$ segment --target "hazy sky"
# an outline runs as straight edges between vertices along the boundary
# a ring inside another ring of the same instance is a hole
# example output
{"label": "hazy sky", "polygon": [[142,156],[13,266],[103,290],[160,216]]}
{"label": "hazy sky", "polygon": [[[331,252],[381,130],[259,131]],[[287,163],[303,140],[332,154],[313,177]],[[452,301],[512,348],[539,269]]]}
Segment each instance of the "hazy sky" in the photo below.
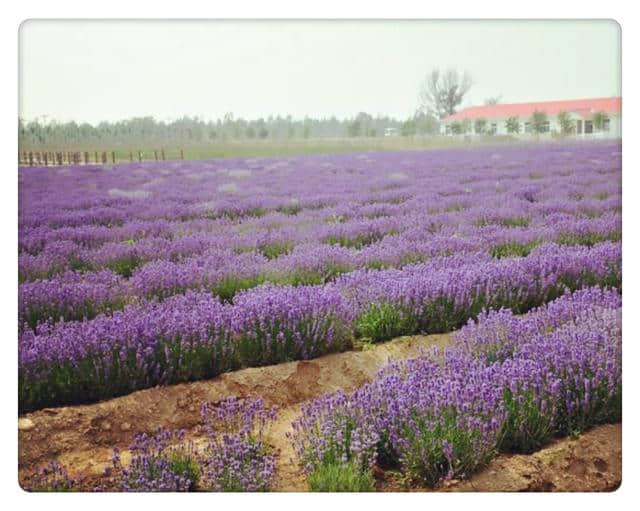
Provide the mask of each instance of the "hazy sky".
{"label": "hazy sky", "polygon": [[361,111],[404,118],[416,110],[418,87],[429,69],[436,66],[470,70],[475,83],[462,105],[481,104],[487,97],[502,94],[504,102],[581,98],[620,95],[620,35],[618,25],[610,21],[212,21],[151,22],[135,21],[28,21],[20,29],[20,117],[30,119],[44,115],[51,119],[95,122],[147,115],[169,120],[186,115],[214,119],[232,111],[236,117],[254,118],[289,114],[295,117],[352,116]]}

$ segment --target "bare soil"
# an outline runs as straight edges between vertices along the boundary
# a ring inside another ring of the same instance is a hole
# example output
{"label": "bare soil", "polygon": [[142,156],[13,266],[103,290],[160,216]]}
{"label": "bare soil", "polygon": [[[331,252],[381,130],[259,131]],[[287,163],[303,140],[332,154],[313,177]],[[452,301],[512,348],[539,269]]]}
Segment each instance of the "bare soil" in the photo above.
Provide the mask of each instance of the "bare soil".
{"label": "bare soil", "polygon": [[[87,491],[99,483],[110,487],[108,476],[114,446],[120,448],[124,462],[128,457],[127,449],[137,431],[151,433],[161,426],[173,429],[183,429],[198,443],[201,439],[199,410],[204,401],[217,402],[229,396],[262,397],[268,405],[277,405],[280,411],[278,420],[268,431],[266,440],[278,455],[277,491],[308,491],[308,486],[303,474],[293,459],[293,452],[285,436],[304,401],[339,390],[351,391],[369,381],[390,358],[398,360],[414,357],[434,346],[444,348],[450,343],[450,334],[424,336],[407,336],[363,350],[329,355],[308,361],[299,361],[258,368],[249,368],[221,375],[210,380],[143,390],[125,396],[94,404],[44,409],[20,416],[18,421],[19,449],[18,469],[20,483],[24,486],[40,464],[56,458]],[[448,491],[602,491],[615,489],[621,481],[621,428],[619,424],[596,428],[576,439],[563,439],[532,455],[500,456],[469,481],[449,481],[440,489]],[[385,491],[411,491],[394,474],[381,472],[377,474],[379,489]]]}

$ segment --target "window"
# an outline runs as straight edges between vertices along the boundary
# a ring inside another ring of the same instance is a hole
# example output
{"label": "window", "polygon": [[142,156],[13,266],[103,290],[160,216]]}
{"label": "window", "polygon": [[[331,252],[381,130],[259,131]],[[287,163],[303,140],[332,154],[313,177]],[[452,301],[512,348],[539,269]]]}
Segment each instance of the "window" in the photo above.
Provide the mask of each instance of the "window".
{"label": "window", "polygon": [[584,123],[584,133],[587,134],[593,133],[593,122],[589,120],[585,120]]}
{"label": "window", "polygon": [[541,131],[542,133],[546,133],[550,131],[550,123],[548,122],[544,122],[541,127]]}
{"label": "window", "polygon": [[603,131],[607,131],[607,133],[610,129],[610,120],[609,118],[605,118],[603,121],[603,123],[602,127]]}
{"label": "window", "polygon": [[577,120],[577,130],[576,130],[578,134],[582,134],[583,125],[583,121],[581,120]]}
{"label": "window", "polygon": [[525,122],[524,125],[524,129],[525,133],[530,133],[531,131],[531,129],[530,122]]}
{"label": "window", "polygon": [[497,123],[493,123],[491,124],[490,133],[493,134],[497,133]]}

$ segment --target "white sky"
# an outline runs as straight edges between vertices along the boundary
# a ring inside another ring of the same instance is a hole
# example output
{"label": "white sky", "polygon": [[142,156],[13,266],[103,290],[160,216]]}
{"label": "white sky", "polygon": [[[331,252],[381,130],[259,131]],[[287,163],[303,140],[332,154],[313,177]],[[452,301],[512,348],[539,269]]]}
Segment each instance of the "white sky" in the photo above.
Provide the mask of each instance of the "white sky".
{"label": "white sky", "polygon": [[620,95],[620,27],[612,21],[150,21],[35,21],[24,22],[20,30],[20,117],[30,119],[44,115],[49,119],[96,122],[148,115],[167,120],[187,115],[213,119],[232,111],[236,117],[255,118],[273,115],[350,117],[361,111],[404,118],[416,110],[418,86],[431,67],[469,69],[475,82],[463,105],[480,104],[488,97],[502,94],[502,102],[566,99]]}

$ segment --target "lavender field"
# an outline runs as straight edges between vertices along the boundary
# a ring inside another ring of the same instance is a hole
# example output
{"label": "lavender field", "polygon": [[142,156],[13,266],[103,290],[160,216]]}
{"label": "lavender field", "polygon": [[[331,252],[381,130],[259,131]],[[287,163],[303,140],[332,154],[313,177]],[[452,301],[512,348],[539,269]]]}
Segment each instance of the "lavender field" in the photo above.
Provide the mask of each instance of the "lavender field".
{"label": "lavender field", "polygon": [[[621,149],[619,141],[411,152],[370,153],[47,168],[19,169],[19,408],[21,413],[57,406],[96,402],[151,387],[211,378],[223,372],[313,358],[411,334],[458,331],[448,352],[388,365],[373,382],[351,394],[337,393],[306,404],[288,436],[313,490],[326,490],[327,480],[350,480],[360,490],[372,489],[372,467],[398,467],[413,483],[427,485],[471,475],[499,452],[533,452],[554,436],[581,432],[596,424],[621,420]],[[232,399],[223,413],[241,416],[244,425],[231,443],[211,433],[212,446],[202,464],[211,489],[223,490],[270,490],[276,464],[253,434],[254,422],[274,421],[276,413],[253,401],[243,413]],[[154,439],[138,437],[139,464],[125,470],[124,490],[193,490],[193,481],[164,464],[165,477],[150,482],[143,456],[171,457],[169,432]],[[203,419],[214,413],[204,406]]]}

